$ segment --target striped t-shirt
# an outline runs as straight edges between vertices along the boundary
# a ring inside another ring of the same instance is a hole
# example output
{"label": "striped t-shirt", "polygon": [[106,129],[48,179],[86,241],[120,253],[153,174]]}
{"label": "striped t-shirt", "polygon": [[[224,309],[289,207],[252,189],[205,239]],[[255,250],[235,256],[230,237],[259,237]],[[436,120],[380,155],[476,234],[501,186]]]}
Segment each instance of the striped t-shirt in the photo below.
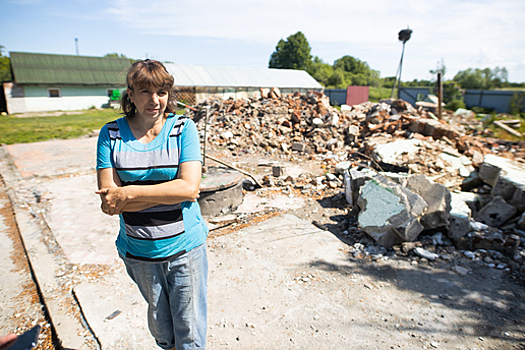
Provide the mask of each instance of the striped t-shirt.
{"label": "striped t-shirt", "polygon": [[[97,169],[108,168],[115,168],[123,185],[146,185],[162,183],[176,179],[179,164],[189,161],[202,161],[198,133],[194,122],[187,117],[170,114],[167,119],[160,134],[151,142],[144,144],[135,139],[125,118],[108,123],[100,131],[97,148]],[[120,215],[120,229],[116,244],[120,254],[129,258],[147,261],[165,261],[181,255],[205,242],[208,230],[200,212],[200,208],[197,202],[186,201],[175,205],[160,205],[137,212],[126,212]]]}

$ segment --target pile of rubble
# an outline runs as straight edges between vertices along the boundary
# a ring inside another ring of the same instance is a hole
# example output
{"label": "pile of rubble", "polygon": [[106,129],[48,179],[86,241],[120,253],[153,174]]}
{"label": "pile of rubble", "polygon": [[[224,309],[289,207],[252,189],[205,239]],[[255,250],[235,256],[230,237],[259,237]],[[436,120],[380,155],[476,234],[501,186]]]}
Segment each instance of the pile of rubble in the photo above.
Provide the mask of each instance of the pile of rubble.
{"label": "pile of rubble", "polygon": [[400,100],[385,100],[378,103],[367,102],[356,106],[343,106],[340,111],[330,106],[328,97],[321,93],[312,91],[305,94],[298,93],[281,97],[277,90],[273,89],[273,98],[227,100],[209,99],[196,106],[196,111],[188,111],[189,115],[198,123],[202,131],[206,122],[208,130],[207,142],[217,147],[222,146],[237,154],[247,153],[290,154],[294,151],[309,155],[340,151],[352,152],[361,147],[361,143],[371,136],[380,134],[408,138],[414,137],[441,140],[453,146],[458,152],[479,159],[479,155],[489,152],[504,153],[521,157],[525,156],[525,149],[516,147],[514,143],[490,139],[478,140],[467,135],[480,127],[479,123],[466,120],[453,114],[447,114],[442,120],[438,120],[433,114],[420,108],[416,110],[407,102]]}
{"label": "pile of rubble", "polygon": [[[458,248],[477,251],[482,249],[499,252],[521,265],[525,260],[524,251],[519,247],[525,234],[525,143],[474,137],[484,132],[472,114],[446,113],[441,120],[430,112],[401,100],[384,100],[379,103],[368,102],[354,106],[344,106],[339,110],[331,107],[327,96],[317,92],[281,96],[277,89],[262,93],[262,98],[231,100],[210,99],[197,106],[192,116],[202,133],[206,127],[208,147],[227,149],[234,155],[261,155],[305,157],[310,159],[321,157],[330,164],[330,172],[321,178],[304,176],[276,180],[266,176],[266,185],[288,185],[292,183],[306,195],[310,195],[322,188],[345,188],[346,198],[358,220],[359,227],[383,247],[400,249],[409,242],[418,241],[421,233],[439,233]],[[419,245],[414,251],[424,255]]]}

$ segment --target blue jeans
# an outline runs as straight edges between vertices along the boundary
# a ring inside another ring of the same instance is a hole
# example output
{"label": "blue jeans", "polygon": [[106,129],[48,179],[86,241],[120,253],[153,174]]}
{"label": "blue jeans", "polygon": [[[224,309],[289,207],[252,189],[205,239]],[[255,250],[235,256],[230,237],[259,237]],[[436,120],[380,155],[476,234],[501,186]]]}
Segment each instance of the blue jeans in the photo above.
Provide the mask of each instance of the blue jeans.
{"label": "blue jeans", "polygon": [[206,349],[207,313],[207,280],[208,264],[205,243],[171,261],[158,263],[144,262],[122,257],[129,275],[137,285],[142,295],[148,303],[148,326],[159,347],[166,349],[170,349],[175,346],[177,350]]}

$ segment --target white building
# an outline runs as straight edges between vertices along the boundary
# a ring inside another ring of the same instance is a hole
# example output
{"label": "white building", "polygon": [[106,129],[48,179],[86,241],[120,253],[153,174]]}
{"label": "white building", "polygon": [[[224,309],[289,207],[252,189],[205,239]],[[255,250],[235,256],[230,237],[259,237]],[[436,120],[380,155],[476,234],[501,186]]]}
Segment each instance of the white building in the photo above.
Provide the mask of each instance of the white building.
{"label": "white building", "polygon": [[14,82],[3,83],[6,108],[9,114],[32,112],[87,109],[93,107],[99,108],[109,106],[111,96],[117,97],[124,88],[125,72],[130,65],[132,61],[128,59],[108,57],[94,57],[11,52],[10,57],[11,68]]}
{"label": "white building", "polygon": [[[98,108],[109,107],[111,98],[118,99],[125,88],[125,73],[133,61],[125,58],[80,56],[11,52],[10,57],[13,82],[3,83],[6,110],[10,114],[32,112],[78,110],[94,107]],[[247,98],[260,96],[261,88],[279,88],[282,94],[298,92],[304,93],[310,90],[322,91],[323,87],[305,71],[284,69],[184,65],[169,63],[165,63],[168,70],[175,78],[175,96],[179,101],[191,105],[201,102],[212,95],[223,98]]]}

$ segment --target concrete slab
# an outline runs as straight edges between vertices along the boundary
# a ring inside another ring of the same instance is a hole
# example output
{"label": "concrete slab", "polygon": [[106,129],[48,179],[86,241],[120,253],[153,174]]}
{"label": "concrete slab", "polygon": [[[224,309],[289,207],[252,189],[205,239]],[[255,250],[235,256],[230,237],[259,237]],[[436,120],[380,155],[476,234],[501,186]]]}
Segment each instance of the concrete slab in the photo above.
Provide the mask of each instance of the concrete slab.
{"label": "concrete slab", "polygon": [[100,198],[95,192],[97,187],[96,182],[96,176],[93,172],[89,174],[60,178],[54,178],[40,183],[38,187],[42,194],[42,199],[50,204],[44,214],[47,223],[53,232],[56,240],[60,245],[69,262],[73,264],[113,264],[118,257],[114,241],[118,232],[119,224],[119,217],[104,215],[100,209]]}
{"label": "concrete slab", "polygon": [[[311,224],[291,215],[283,215],[266,221],[238,232],[232,237],[218,237],[208,242],[209,250],[209,332],[208,341],[210,349],[268,349],[305,348],[306,344],[312,345],[316,343],[320,346],[323,340],[312,343],[312,339],[303,339],[290,336],[293,325],[305,320],[313,320],[322,313],[326,317],[323,322],[341,323],[339,317],[326,310],[342,310],[342,302],[339,298],[319,292],[313,285],[319,283],[325,266],[346,266],[348,263],[342,250],[343,244],[329,232],[320,230]],[[336,344],[341,340],[338,336],[331,342]],[[306,325],[301,331],[309,331]]]}
{"label": "concrete slab", "polygon": [[47,244],[53,240],[48,229],[40,220],[40,213],[36,212],[25,202],[23,197],[19,196],[20,192],[18,187],[20,178],[13,167],[9,166],[9,157],[3,147],[0,151],[0,174],[5,183],[22,242],[34,274],[34,281],[40,293],[40,297],[44,304],[53,328],[59,338],[60,344],[64,349],[92,349],[93,344],[88,330],[82,325],[79,314],[71,307],[74,302],[67,287],[61,284],[56,277],[60,270],[62,261],[61,257],[53,248],[53,244]]}
{"label": "concrete slab", "polygon": [[119,263],[113,273],[93,281],[85,281],[74,287],[74,293],[79,303],[86,321],[100,344],[102,350],[109,349],[117,350],[126,349],[159,350],[147,327],[147,305],[140,294],[137,287],[127,275],[122,263]]}
{"label": "concrete slab", "polygon": [[291,210],[298,209],[304,206],[306,203],[305,199],[300,197],[295,197],[287,195],[275,194],[270,197],[260,197],[255,194],[251,193],[246,193],[243,198],[243,202],[241,204],[234,213],[251,213],[258,212],[266,210],[273,208],[284,210]]}
{"label": "concrete slab", "polygon": [[[316,312],[314,306],[319,300],[318,292],[303,290],[297,286],[297,276],[316,275],[319,271],[316,265],[328,265],[341,266],[347,264],[342,248],[344,244],[330,233],[292,215],[282,215],[237,232],[233,237],[219,237],[208,241],[209,275],[209,345],[211,349],[227,349],[240,331],[231,325],[242,327],[243,343],[246,347],[261,349],[283,349],[290,341],[286,333],[280,331],[277,321],[282,315],[283,311],[288,309],[286,319],[292,320],[297,316]],[[156,349],[156,345],[147,328],[146,321],[146,305],[135,286],[128,277],[121,263],[117,263],[112,273],[95,281],[81,283],[73,289],[87,322],[95,334],[103,349]],[[323,297],[322,307],[337,308],[328,297]],[[239,292],[247,297],[239,300]],[[113,313],[119,313],[114,318],[108,319]],[[251,325],[258,328],[256,333]],[[293,311],[289,308],[293,303]],[[272,334],[271,340],[267,334]]]}
{"label": "concrete slab", "polygon": [[35,176],[54,176],[73,173],[78,173],[94,171],[96,163],[96,148],[97,138],[86,138],[67,140],[55,140],[24,144],[7,145],[6,148],[11,156],[21,176],[25,178]]}

